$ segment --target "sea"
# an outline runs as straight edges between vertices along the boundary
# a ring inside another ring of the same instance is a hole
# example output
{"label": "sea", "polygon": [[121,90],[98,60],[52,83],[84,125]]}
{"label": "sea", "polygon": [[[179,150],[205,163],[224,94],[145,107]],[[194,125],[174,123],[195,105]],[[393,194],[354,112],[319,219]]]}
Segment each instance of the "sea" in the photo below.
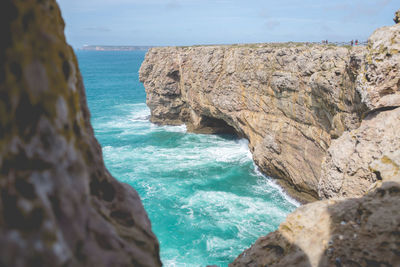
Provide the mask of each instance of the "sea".
{"label": "sea", "polygon": [[159,126],[149,122],[150,112],[145,102],[146,97],[144,86],[139,82],[138,72],[145,55],[146,51],[76,51],[84,81],[91,118],[96,137],[101,144],[106,166],[115,178],[134,187],[138,192],[151,221],[153,230],[160,243],[161,260],[165,266],[204,266],[209,265],[226,266],[260,237],[274,231],[299,204],[288,196],[284,192],[272,179],[260,173],[254,163],[246,140],[226,135],[209,135],[188,133],[185,126]]}

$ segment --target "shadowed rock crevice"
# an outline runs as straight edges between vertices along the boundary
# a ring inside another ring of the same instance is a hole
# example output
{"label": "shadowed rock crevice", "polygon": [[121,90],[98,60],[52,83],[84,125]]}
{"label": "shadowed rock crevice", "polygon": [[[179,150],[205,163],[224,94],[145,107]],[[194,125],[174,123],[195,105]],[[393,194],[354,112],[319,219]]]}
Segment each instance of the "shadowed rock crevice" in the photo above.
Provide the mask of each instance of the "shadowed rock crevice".
{"label": "shadowed rock crevice", "polygon": [[223,134],[235,136],[239,136],[235,128],[231,126],[222,119],[215,118],[206,116],[201,116],[199,122],[195,125],[188,123],[188,130],[191,132],[205,134]]}
{"label": "shadowed rock crevice", "polygon": [[158,241],[151,230],[151,225],[137,192],[132,188],[115,180],[105,168],[100,145],[95,138],[86,101],[85,91],[74,52],[65,42],[63,21],[58,6],[54,0],[29,1],[5,0],[0,2],[0,30],[2,37],[0,41],[0,193],[0,266],[26,267],[30,266],[132,266],[133,261],[138,266],[161,266]]}

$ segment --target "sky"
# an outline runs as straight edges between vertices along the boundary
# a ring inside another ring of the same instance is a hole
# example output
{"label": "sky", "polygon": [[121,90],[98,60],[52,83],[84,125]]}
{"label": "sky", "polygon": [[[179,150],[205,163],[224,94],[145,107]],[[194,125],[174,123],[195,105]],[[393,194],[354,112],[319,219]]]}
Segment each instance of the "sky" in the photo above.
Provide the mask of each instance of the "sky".
{"label": "sky", "polygon": [[295,41],[300,42],[308,41],[317,42],[324,40],[335,41],[366,40],[376,28],[393,24],[394,13],[400,6],[398,0],[253,0],[58,0],[66,25],[66,31],[67,41],[75,48],[79,48],[85,45],[137,45],[162,46],[216,44],[254,43]]}

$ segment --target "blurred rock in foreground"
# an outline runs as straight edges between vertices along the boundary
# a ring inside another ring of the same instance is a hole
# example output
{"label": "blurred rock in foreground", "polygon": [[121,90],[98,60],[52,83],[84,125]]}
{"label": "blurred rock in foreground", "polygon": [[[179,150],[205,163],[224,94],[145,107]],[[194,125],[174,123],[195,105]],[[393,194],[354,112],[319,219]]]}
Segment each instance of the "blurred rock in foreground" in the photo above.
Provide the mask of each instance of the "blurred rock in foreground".
{"label": "blurred rock in foreground", "polygon": [[150,222],[135,190],[115,180],[105,168],[100,147],[94,136],[81,77],[73,50],[66,43],[64,35],[64,23],[58,6],[54,0],[27,1],[1,0],[0,5],[0,202],[0,266],[139,266],[161,266],[158,241],[152,232]]}

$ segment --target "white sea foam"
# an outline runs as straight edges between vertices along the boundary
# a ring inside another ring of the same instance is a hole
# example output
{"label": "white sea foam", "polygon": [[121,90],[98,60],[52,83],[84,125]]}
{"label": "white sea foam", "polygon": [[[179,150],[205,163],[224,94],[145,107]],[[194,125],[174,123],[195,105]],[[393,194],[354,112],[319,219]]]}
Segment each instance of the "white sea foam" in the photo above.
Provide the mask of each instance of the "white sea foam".
{"label": "white sea foam", "polygon": [[108,114],[108,117],[101,117],[94,121],[95,128],[102,132],[112,130],[128,130],[138,128],[136,127],[141,125],[137,123],[144,122],[149,123],[150,114],[150,110],[148,108],[145,104],[140,103],[138,104],[122,104],[115,107],[117,111],[113,114]]}
{"label": "white sea foam", "polygon": [[[192,223],[198,227],[208,227],[203,225],[204,220],[210,220],[221,230],[237,229],[237,236],[240,240],[245,237],[253,236],[256,238],[260,235],[265,234],[268,229],[273,230],[276,223],[282,221],[286,215],[286,211],[268,202],[261,198],[240,196],[230,192],[214,191],[198,191],[183,201],[187,203],[184,207],[186,210],[190,208],[200,213]],[[252,227],[254,221],[258,221],[260,226],[257,230]],[[263,221],[267,216],[270,221]]]}
{"label": "white sea foam", "polygon": [[[102,128],[101,133],[118,136],[118,141],[103,147],[106,162],[120,179],[133,185],[137,188],[145,204],[150,215],[156,217],[154,225],[156,233],[163,216],[174,219],[173,228],[180,233],[168,232],[168,240],[188,240],[187,248],[177,249],[174,243],[161,248],[164,266],[201,266],[199,265],[188,265],[183,262],[207,263],[204,258],[221,258],[221,262],[243,250],[243,240],[254,242],[258,237],[273,231],[286,216],[287,211],[300,204],[291,198],[271,179],[263,175],[256,166],[252,167],[252,156],[246,139],[231,140],[215,135],[201,135],[186,133],[186,126],[159,126],[149,122],[150,110],[143,104],[117,106],[124,115],[97,120],[95,128]],[[236,167],[241,171],[249,169],[251,173],[246,178],[250,180],[247,188],[237,193],[229,191],[229,185],[226,190],[214,188],[214,184],[229,184]],[[201,231],[201,238],[182,237],[182,229],[190,228],[188,235],[196,231]],[[199,253],[201,246],[205,247],[207,255]],[[220,264],[216,261],[209,264]]]}
{"label": "white sea foam", "polygon": [[266,183],[268,187],[271,187],[275,189],[284,197],[286,201],[297,207],[301,206],[301,203],[289,196],[280,185],[278,185],[276,181],[269,177],[268,177],[261,172],[258,167],[258,166],[253,163],[254,165],[254,170],[257,175],[264,178],[263,179],[262,181]]}
{"label": "white sea foam", "polygon": [[155,146],[135,147],[131,146],[111,147],[109,146],[102,148],[107,158],[111,160],[115,158],[119,160],[127,160],[131,157],[138,159],[142,159],[153,164],[148,164],[147,167],[153,167],[150,165],[163,166],[170,170],[179,168],[188,169],[205,164],[208,164],[214,162],[238,162],[242,163],[251,160],[249,155],[246,141],[235,142],[223,140],[224,141],[212,141],[212,143],[197,144],[194,148],[191,142],[181,144],[177,147],[169,148],[171,147],[164,148]]}
{"label": "white sea foam", "polygon": [[186,125],[182,124],[183,125],[173,126],[164,126],[166,125],[159,126],[154,124],[152,124],[158,128],[168,132],[176,132],[185,133],[187,132],[187,128]]}
{"label": "white sea foam", "polygon": [[[179,261],[178,257],[174,257],[171,259],[165,260],[163,261],[163,265],[167,267],[188,267],[188,265],[183,263],[179,263]],[[169,253],[167,254],[172,255],[179,255],[179,251],[171,251],[171,250],[167,252]]]}
{"label": "white sea foam", "polygon": [[238,239],[228,239],[215,236],[208,239],[207,238],[206,244],[207,250],[212,256],[217,257],[228,257],[234,253],[235,253],[235,251],[234,247],[240,245],[240,240]]}
{"label": "white sea foam", "polygon": [[146,106],[141,105],[137,105],[134,110],[131,111],[129,116],[128,119],[129,121],[134,122],[149,121],[150,117],[150,109]]}

